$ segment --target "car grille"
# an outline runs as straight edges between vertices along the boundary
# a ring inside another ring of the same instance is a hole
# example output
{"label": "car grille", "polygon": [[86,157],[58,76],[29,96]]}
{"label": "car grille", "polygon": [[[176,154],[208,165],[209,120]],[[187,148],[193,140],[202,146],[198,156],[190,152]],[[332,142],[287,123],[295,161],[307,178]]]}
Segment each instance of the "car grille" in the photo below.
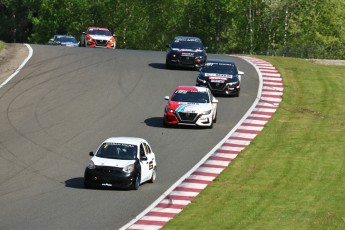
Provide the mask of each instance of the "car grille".
{"label": "car grille", "polygon": [[212,90],[224,90],[224,89],[226,85],[226,83],[209,83],[209,88]]}
{"label": "car grille", "polygon": [[106,46],[108,41],[106,40],[94,40],[97,46]]}
{"label": "car grille", "polygon": [[102,175],[121,175],[122,171],[122,168],[115,167],[103,166],[96,166],[96,172]]}
{"label": "car grille", "polygon": [[180,112],[179,111],[178,116],[180,120],[180,121],[185,122],[191,122],[195,121],[196,117],[197,117],[197,113],[190,113]]}
{"label": "car grille", "polygon": [[194,64],[195,60],[195,58],[190,56],[181,56],[180,58],[180,62],[184,64]]}

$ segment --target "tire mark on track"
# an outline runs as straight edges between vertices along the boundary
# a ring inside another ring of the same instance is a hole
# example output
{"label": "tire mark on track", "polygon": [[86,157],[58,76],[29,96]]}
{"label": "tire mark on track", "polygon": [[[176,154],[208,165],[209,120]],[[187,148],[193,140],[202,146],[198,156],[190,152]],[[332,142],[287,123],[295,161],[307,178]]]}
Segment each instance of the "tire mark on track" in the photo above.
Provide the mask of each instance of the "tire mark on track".
{"label": "tire mark on track", "polygon": [[[7,106],[6,111],[6,118],[10,126],[15,132],[17,134],[24,139],[39,147],[49,153],[59,157],[73,162],[78,164],[82,164],[80,162],[73,159],[69,157],[65,157],[51,149],[35,141],[25,134],[19,130],[11,120],[10,115],[11,112],[10,109],[13,103],[20,97],[30,91],[35,89],[35,88],[43,85],[50,81],[55,80],[58,78],[61,78],[77,70],[72,70],[62,75],[56,76],[40,82],[32,87],[28,88],[17,95],[11,100]],[[41,173],[36,169],[27,163],[23,160],[15,153],[6,147],[4,143],[0,141],[0,145],[5,149],[6,149],[9,154],[16,159],[15,161],[7,159],[3,157],[1,157],[5,159],[23,167],[23,170],[27,170],[31,172],[42,176],[50,180],[53,180],[59,183],[64,183],[64,182]],[[35,69],[31,71],[30,74],[23,78],[10,85],[10,87],[5,90],[4,94],[0,95],[0,101],[8,93],[17,86],[24,81],[30,79],[34,77],[39,77],[45,74],[52,72],[60,68],[55,68],[45,72],[38,74],[34,74],[36,68],[40,68],[41,64],[34,64],[36,65]],[[48,134],[42,126],[37,118],[37,112],[35,108],[35,120],[38,125],[41,129],[38,131]],[[0,184],[6,183],[8,181],[14,178],[20,174],[20,171],[14,175],[1,182]],[[96,63],[93,65],[89,65],[76,69],[79,70],[85,68],[89,68],[93,66],[96,66],[100,63]],[[59,57],[65,56],[64,54]],[[73,63],[69,64],[73,66]],[[33,65],[30,66],[33,67]]]}

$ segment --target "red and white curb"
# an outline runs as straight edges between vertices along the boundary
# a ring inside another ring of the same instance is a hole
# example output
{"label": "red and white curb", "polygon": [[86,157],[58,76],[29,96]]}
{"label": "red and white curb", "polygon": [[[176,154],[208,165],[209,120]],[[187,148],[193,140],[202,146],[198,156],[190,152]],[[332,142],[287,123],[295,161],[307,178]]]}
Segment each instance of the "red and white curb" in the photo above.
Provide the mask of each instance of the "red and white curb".
{"label": "red and white curb", "polygon": [[240,121],[217,146],[216,146],[194,167],[171,187],[150,206],[130,222],[121,228],[121,230],[152,230],[159,229],[180,212],[209,184],[230,164],[245,147],[249,145],[254,138],[261,132],[265,125],[277,109],[282,99],[283,91],[283,84],[281,76],[277,69],[270,63],[260,59],[243,56],[237,56],[252,64],[256,69],[259,75],[260,83],[257,98],[249,110]]}

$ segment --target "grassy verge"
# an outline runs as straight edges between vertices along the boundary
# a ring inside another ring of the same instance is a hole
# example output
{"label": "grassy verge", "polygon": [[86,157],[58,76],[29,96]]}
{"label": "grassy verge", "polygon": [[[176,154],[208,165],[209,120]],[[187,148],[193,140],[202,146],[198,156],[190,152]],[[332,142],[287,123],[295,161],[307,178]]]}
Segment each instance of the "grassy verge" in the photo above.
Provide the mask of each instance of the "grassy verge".
{"label": "grassy verge", "polygon": [[256,138],[231,164],[228,168],[183,211],[166,225],[164,229],[297,229],[345,229],[345,86],[345,66],[332,66],[318,65],[301,59],[274,57],[259,57],[269,61],[280,70],[284,81],[284,97],[279,109],[274,115],[265,128]]}
{"label": "grassy verge", "polygon": [[1,41],[0,42],[0,52],[4,47],[5,49],[5,43]]}

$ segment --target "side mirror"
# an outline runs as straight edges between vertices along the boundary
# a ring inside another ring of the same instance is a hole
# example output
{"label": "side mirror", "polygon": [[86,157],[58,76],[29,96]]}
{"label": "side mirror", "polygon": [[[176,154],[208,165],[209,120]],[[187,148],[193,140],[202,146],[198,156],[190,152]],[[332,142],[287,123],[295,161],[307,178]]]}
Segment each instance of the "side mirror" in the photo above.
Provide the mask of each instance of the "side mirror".
{"label": "side mirror", "polygon": [[169,100],[171,98],[169,96],[165,96],[164,98],[165,100]]}
{"label": "side mirror", "polygon": [[116,37],[116,34],[113,34],[113,37]]}
{"label": "side mirror", "polygon": [[215,98],[213,98],[212,101],[212,103],[218,103],[218,100]]}
{"label": "side mirror", "polygon": [[87,34],[85,33],[87,32],[82,32],[83,35]]}
{"label": "side mirror", "polygon": [[242,71],[238,71],[238,75],[244,75],[244,72]]}
{"label": "side mirror", "polygon": [[94,156],[94,152],[92,151],[90,152],[89,153],[90,156]]}

